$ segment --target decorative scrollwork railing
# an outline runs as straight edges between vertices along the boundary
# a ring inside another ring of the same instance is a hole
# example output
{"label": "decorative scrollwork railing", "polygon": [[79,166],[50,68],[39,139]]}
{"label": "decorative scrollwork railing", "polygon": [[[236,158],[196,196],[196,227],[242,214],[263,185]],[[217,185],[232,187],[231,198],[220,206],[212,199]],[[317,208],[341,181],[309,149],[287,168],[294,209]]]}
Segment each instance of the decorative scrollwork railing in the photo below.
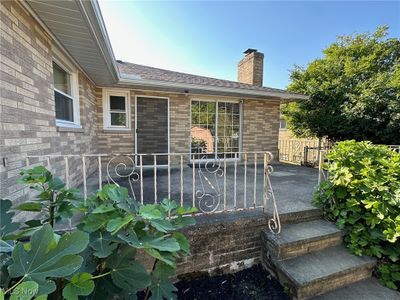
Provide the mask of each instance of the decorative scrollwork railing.
{"label": "decorative scrollwork railing", "polygon": [[198,174],[199,179],[200,183],[200,189],[196,189],[196,198],[198,198],[198,207],[201,212],[208,213],[215,212],[218,208],[221,202],[221,198],[223,195],[218,178],[226,175],[221,167],[221,160],[218,158],[215,160],[205,162],[204,167],[200,167],[201,160],[205,160],[207,156],[203,156],[199,163]]}
{"label": "decorative scrollwork railing", "polygon": [[267,152],[264,156],[264,209],[268,208],[268,205],[271,200],[272,204],[272,217],[268,221],[268,226],[270,231],[276,234],[279,234],[281,230],[281,225],[275,196],[270,179],[270,174],[274,171],[273,166],[268,163],[272,160],[272,154]]}
{"label": "decorative scrollwork railing", "polygon": [[82,190],[85,198],[92,192],[100,188],[106,183],[116,184],[128,188],[129,192],[135,199],[143,204],[150,203],[157,203],[164,198],[170,198],[175,200],[181,205],[187,205],[196,206],[199,210],[198,214],[211,214],[221,212],[257,209],[263,209],[268,215],[268,228],[275,233],[279,233],[281,229],[277,203],[270,179],[273,169],[270,163],[273,155],[269,152],[238,152],[234,153],[226,153],[211,160],[206,154],[196,154],[197,159],[190,153],[124,154],[49,155],[41,156],[30,156],[26,158],[27,167],[31,163],[43,163],[58,174],[66,183],[67,187],[77,187]]}
{"label": "decorative scrollwork railing", "polygon": [[119,185],[124,178],[127,181],[132,195],[135,200],[137,200],[133,184],[141,179],[139,174],[136,170],[136,165],[134,160],[131,156],[125,155],[119,155],[113,157],[107,162],[106,171],[106,178],[107,182]]}

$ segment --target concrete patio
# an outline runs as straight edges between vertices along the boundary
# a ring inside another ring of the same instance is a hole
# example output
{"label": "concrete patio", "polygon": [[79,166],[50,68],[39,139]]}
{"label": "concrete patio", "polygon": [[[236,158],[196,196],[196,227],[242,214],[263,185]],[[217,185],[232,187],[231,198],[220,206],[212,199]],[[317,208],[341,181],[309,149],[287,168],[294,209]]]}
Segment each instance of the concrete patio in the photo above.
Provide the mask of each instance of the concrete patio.
{"label": "concrete patio", "polygon": [[[191,165],[184,165],[182,174],[179,166],[171,166],[170,173],[170,198],[186,205],[194,205],[204,211],[218,211],[240,209],[247,207],[262,206],[264,201],[263,183],[264,179],[263,164],[257,164],[256,171],[254,163],[248,163],[246,169],[243,163],[237,163],[236,178],[233,162],[228,162],[224,176],[223,166],[214,167],[196,164],[194,175],[195,189],[195,198],[193,203],[193,170]],[[312,168],[280,163],[272,163],[273,171],[270,175],[271,184],[277,203],[278,211],[283,222],[288,218],[292,220],[300,216],[304,218],[304,214],[317,214],[321,213],[311,203],[312,197],[318,178],[318,171]],[[134,174],[128,177],[120,177],[110,173],[112,179],[122,186],[127,187],[134,198],[141,202],[141,190],[143,190],[143,203],[154,203],[156,195],[158,202],[168,196],[168,169],[164,167],[157,167],[155,176],[153,167],[147,167],[142,169],[142,188],[140,181],[140,173],[137,168]],[[88,193],[98,189],[98,174],[96,171],[87,180]],[[272,212],[272,201],[269,201],[267,212]],[[103,185],[109,180],[104,179]],[[181,177],[184,181],[181,186]]]}

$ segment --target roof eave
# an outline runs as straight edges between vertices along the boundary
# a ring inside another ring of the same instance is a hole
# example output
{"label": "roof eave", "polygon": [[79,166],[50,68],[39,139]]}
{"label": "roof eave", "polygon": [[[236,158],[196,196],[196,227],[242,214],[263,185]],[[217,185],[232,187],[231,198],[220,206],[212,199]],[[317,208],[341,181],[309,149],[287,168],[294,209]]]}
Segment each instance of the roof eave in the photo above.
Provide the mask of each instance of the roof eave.
{"label": "roof eave", "polygon": [[106,63],[108,69],[112,77],[113,82],[118,82],[120,78],[119,69],[118,69],[116,61],[109,38],[103,19],[100,8],[97,1],[92,1],[76,0],[83,14],[86,18],[87,23],[91,27],[93,35],[101,51],[103,57]]}
{"label": "roof eave", "polygon": [[160,81],[152,80],[134,79],[120,78],[118,85],[127,85],[131,87],[143,89],[161,89],[175,90],[178,92],[182,92],[189,91],[189,93],[225,93],[230,95],[234,94],[240,97],[249,97],[266,98],[279,101],[286,100],[303,100],[308,99],[308,96],[303,95],[284,92],[262,91],[257,90],[222,87],[211,86],[191,84]]}

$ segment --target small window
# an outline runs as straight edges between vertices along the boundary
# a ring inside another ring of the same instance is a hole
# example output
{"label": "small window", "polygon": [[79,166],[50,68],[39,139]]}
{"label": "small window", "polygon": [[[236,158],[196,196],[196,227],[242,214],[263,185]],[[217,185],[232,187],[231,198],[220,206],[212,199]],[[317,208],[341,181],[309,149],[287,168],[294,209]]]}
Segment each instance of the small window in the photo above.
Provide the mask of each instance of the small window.
{"label": "small window", "polygon": [[286,129],[287,127],[287,125],[286,120],[281,119],[280,122],[280,129]]}
{"label": "small window", "polygon": [[105,109],[106,107],[105,116],[105,127],[108,128],[126,129],[130,128],[129,123],[129,110],[128,93],[120,92],[106,92],[106,98]]}
{"label": "small window", "polygon": [[74,122],[74,115],[73,98],[71,90],[71,83],[70,74],[63,69],[55,63],[53,63],[54,92],[55,94],[56,119],[70,122]]}

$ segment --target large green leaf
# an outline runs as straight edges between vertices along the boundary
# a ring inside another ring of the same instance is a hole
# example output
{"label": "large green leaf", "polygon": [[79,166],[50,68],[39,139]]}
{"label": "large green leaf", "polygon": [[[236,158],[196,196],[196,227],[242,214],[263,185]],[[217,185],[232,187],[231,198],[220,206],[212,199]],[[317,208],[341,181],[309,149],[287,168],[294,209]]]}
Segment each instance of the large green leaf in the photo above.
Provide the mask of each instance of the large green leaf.
{"label": "large green leaf", "polygon": [[12,252],[13,250],[15,245],[15,241],[11,240],[7,240],[5,241],[1,239],[0,240],[0,253],[3,252]]}
{"label": "large green leaf", "polygon": [[38,283],[37,283],[33,281],[24,281],[12,290],[10,300],[29,300],[33,298],[38,293],[39,287]]}
{"label": "large green leaf", "polygon": [[161,251],[175,252],[180,250],[180,246],[178,242],[173,238],[166,238],[166,236],[157,237],[153,237],[149,236],[150,237],[147,237],[142,240],[145,246],[145,248],[153,248],[158,250]]}
{"label": "large green leaf", "polygon": [[151,256],[161,261],[174,268],[176,267],[175,258],[172,253],[168,252],[161,252],[157,250],[152,248],[147,248],[149,249],[144,249],[146,253],[147,253]]}
{"label": "large green leaf", "polygon": [[52,292],[55,287],[54,282],[46,279],[50,277],[63,277],[71,274],[78,270],[81,265],[83,258],[77,254],[81,252],[87,247],[89,241],[87,233],[79,231],[63,234],[55,245],[55,236],[51,225],[44,225],[41,229],[35,232],[32,236],[30,244],[30,250],[25,250],[22,243],[17,244],[12,253],[13,263],[8,267],[9,273],[12,278],[23,277],[27,280],[31,280],[37,282],[40,287],[39,294],[48,293]]}
{"label": "large green leaf", "polygon": [[164,209],[165,211],[170,213],[170,212],[178,207],[176,202],[173,200],[166,198],[161,202],[161,205]]}
{"label": "large green leaf", "polygon": [[174,252],[180,250],[180,246],[176,239],[172,237],[163,236],[159,237],[151,236],[147,236],[141,239],[140,240],[133,230],[129,230],[125,233],[118,234],[118,237],[133,247],[138,248],[142,248],[149,249],[153,248],[162,251]]}
{"label": "large green leaf", "polygon": [[12,205],[11,201],[7,199],[0,199],[0,239],[2,239],[7,235],[19,229],[20,225],[19,223],[14,223],[12,222],[12,218],[14,215],[14,213],[9,211]]}
{"label": "large green leaf", "polygon": [[81,273],[74,275],[71,279],[71,280],[64,288],[62,293],[64,298],[67,300],[78,300],[79,296],[85,296],[89,295],[93,292],[94,288],[95,285],[93,280],[92,279],[92,275],[88,273]]}
{"label": "large green leaf", "polygon": [[128,215],[124,217],[118,217],[111,220],[107,223],[106,230],[112,234],[114,235],[115,234],[123,227],[129,223],[134,220],[134,219],[133,215]]}
{"label": "large green leaf", "polygon": [[43,207],[41,203],[39,202],[25,202],[18,206],[17,209],[24,211],[28,211],[37,212],[41,211]]}
{"label": "large green leaf", "polygon": [[113,240],[110,234],[109,233],[97,232],[96,232],[91,234],[90,238],[91,242],[90,241],[90,246],[94,251],[93,255],[100,258],[104,258],[107,257],[117,248],[118,244],[113,242]]}
{"label": "large green leaf", "polygon": [[190,249],[190,244],[186,237],[181,233],[179,232],[174,232],[173,235],[174,239],[175,238],[179,245],[181,250],[187,254],[189,255],[191,254]]}
{"label": "large green leaf", "polygon": [[177,294],[175,293],[177,289],[173,284],[168,281],[161,281],[159,282],[153,283],[150,287],[151,295],[150,299],[153,300],[162,300],[164,299],[173,300],[177,299]]}
{"label": "large green leaf", "polygon": [[159,231],[166,233],[170,231],[174,230],[177,228],[171,222],[165,219],[166,220],[158,219],[152,219],[154,220],[150,220],[150,224]]}
{"label": "large green leaf", "polygon": [[95,208],[91,213],[94,214],[100,214],[112,211],[116,210],[115,209],[115,207],[110,203],[104,203],[106,204],[102,204]]}
{"label": "large green leaf", "polygon": [[122,289],[126,292],[135,292],[140,289],[147,287],[150,283],[150,277],[144,267],[137,261],[135,261],[136,250],[134,248],[127,246],[121,248],[118,252],[109,257],[106,261],[106,266],[111,269],[111,277],[114,284]]}
{"label": "large green leaf", "polygon": [[106,200],[110,200],[116,203],[118,203],[123,201],[129,197],[129,195],[128,190],[124,187],[119,186],[114,184],[106,184],[108,185],[104,185],[102,189],[98,192],[98,196],[101,200],[105,201]]}
{"label": "large green leaf", "polygon": [[144,248],[144,244],[141,242],[139,240],[135,231],[131,229],[127,231],[119,234],[116,236],[125,242],[129,245],[135,248]]}
{"label": "large green leaf", "polygon": [[165,216],[165,214],[161,206],[154,204],[148,204],[140,207],[139,214],[145,219],[151,220],[154,219],[163,219]]}

